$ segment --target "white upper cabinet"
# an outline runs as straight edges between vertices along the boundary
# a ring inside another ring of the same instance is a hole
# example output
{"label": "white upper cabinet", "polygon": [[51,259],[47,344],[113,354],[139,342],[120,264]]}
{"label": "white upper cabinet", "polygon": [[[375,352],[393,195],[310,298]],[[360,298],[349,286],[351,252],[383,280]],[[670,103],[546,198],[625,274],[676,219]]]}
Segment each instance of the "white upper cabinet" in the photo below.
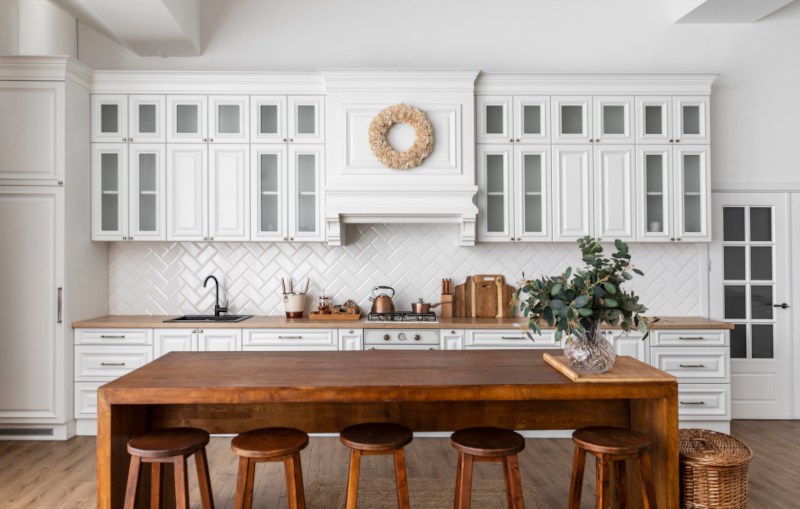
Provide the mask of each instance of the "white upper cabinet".
{"label": "white upper cabinet", "polygon": [[642,242],[667,242],[674,238],[673,226],[674,204],[672,192],[674,183],[672,159],[673,148],[671,146],[657,145],[644,146],[638,145],[636,157],[637,219],[636,224],[637,232],[637,241]]}
{"label": "white upper cabinet", "polygon": [[710,170],[709,166],[710,150],[709,146],[685,146],[674,148],[675,186],[675,240],[686,242],[711,242],[710,217]]}
{"label": "white upper cabinet", "polygon": [[209,95],[208,100],[208,130],[210,143],[250,143],[249,96],[243,95]]}
{"label": "white upper cabinet", "polygon": [[287,224],[287,145],[253,145],[250,150],[251,158],[251,202],[250,206],[251,218],[251,241],[288,241]]}
{"label": "white upper cabinet", "polygon": [[635,150],[633,145],[594,146],[594,234],[598,240],[611,241],[618,239],[625,242],[636,241],[636,232],[635,225],[636,221],[635,178]]}
{"label": "white upper cabinet", "polygon": [[166,143],[166,95],[129,95],[128,100],[128,119],[129,123],[128,136],[128,141],[135,143]]}
{"label": "white upper cabinet", "polygon": [[251,111],[250,115],[251,121],[251,143],[283,143],[288,142],[287,113],[287,96],[250,96]]}
{"label": "white upper cabinet", "polygon": [[593,96],[593,132],[596,143],[607,143],[630,144],[634,143],[634,96]]}
{"label": "white upper cabinet", "polygon": [[208,95],[167,95],[167,143],[206,143],[208,139]]}
{"label": "white upper cabinet", "polygon": [[514,142],[521,143],[549,144],[551,140],[550,137],[550,96],[514,96],[513,100],[514,108],[513,123],[514,121]]}
{"label": "white upper cabinet", "polygon": [[515,232],[513,224],[514,214],[513,200],[511,192],[513,185],[512,168],[513,146],[507,145],[479,145],[477,149],[478,203],[478,227],[477,235],[478,241],[511,242],[515,240]]}
{"label": "white upper cabinet", "polygon": [[637,144],[668,144],[674,141],[672,122],[672,96],[636,96],[636,120],[635,124]]}
{"label": "white upper cabinet", "polygon": [[565,144],[570,143],[589,143],[593,140],[592,129],[592,96],[551,96],[552,116],[552,139],[553,143]]}
{"label": "white upper cabinet", "polygon": [[709,97],[705,96],[673,96],[674,120],[674,133],[675,143],[702,144],[706,144],[710,143],[710,135],[709,131],[710,119]]}
{"label": "white upper cabinet", "polygon": [[476,141],[479,143],[504,143],[513,141],[512,112],[512,96],[476,96],[476,112],[477,130]]}
{"label": "white upper cabinet", "polygon": [[216,241],[234,241],[241,242],[250,240],[249,186],[250,182],[249,165],[249,151],[247,146],[231,144],[209,146],[208,186],[209,240]]}
{"label": "white upper cabinet", "polygon": [[129,145],[129,221],[128,240],[166,240],[166,146],[162,144],[135,144]]}
{"label": "white upper cabinet", "polygon": [[550,192],[551,170],[551,151],[549,146],[517,146],[514,151],[514,221],[516,241],[532,241],[537,242],[552,241]]}
{"label": "white upper cabinet", "polygon": [[592,145],[581,145],[579,146],[553,146],[553,230],[554,236],[553,240],[557,242],[574,241],[582,237],[592,235],[592,216],[594,195],[592,185]]}
{"label": "white upper cabinet", "polygon": [[127,240],[128,232],[128,143],[123,143],[92,144],[92,158],[91,165],[93,202],[92,207],[92,239],[108,241]]}
{"label": "white upper cabinet", "polygon": [[288,138],[290,143],[324,143],[324,96],[288,96]]}
{"label": "white upper cabinet", "polygon": [[192,241],[208,240],[208,203],[207,199],[208,179],[207,171],[208,161],[208,151],[205,145],[179,144],[167,145],[167,240]]}
{"label": "white upper cabinet", "polygon": [[116,143],[128,141],[128,95],[91,95],[91,142],[105,142]]}
{"label": "white upper cabinet", "polygon": [[288,213],[289,235],[289,241],[325,241],[325,234],[322,226],[321,199],[321,192],[324,157],[324,148],[320,145],[314,146],[290,146],[288,152],[288,174],[289,208]]}

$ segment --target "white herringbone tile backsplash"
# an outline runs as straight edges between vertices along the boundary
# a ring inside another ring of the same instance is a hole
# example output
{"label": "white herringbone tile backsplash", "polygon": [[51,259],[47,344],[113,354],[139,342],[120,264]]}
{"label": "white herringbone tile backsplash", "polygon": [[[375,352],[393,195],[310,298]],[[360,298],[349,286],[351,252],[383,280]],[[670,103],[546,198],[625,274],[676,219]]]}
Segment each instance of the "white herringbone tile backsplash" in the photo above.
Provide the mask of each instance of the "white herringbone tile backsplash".
{"label": "white herringbone tile backsplash", "polygon": [[[214,274],[220,281],[221,300],[230,299],[229,311],[236,314],[284,315],[280,279],[293,277],[296,289],[311,278],[306,304],[307,311],[316,307],[318,297],[324,288],[337,304],[351,298],[365,311],[370,310],[369,294],[375,285],[393,286],[397,293],[395,304],[398,310],[410,310],[410,303],[421,297],[428,302],[438,302],[442,278],[452,278],[454,285],[462,283],[469,274],[503,274],[509,283],[515,285],[524,272],[529,277],[560,274],[567,266],[581,266],[577,243],[480,243],[474,247],[457,247],[457,225],[443,224],[416,224],[362,225],[347,225],[348,246],[330,247],[321,243],[203,243],[181,242],[119,242],[110,244],[110,314],[135,315],[213,314],[214,296],[213,282],[206,288],[201,287],[206,276]],[[630,245],[634,264],[646,274],[628,283],[650,310],[649,315],[699,316],[701,312],[700,258],[698,247],[692,244],[642,244]],[[614,248],[609,244],[605,250],[609,256]]]}

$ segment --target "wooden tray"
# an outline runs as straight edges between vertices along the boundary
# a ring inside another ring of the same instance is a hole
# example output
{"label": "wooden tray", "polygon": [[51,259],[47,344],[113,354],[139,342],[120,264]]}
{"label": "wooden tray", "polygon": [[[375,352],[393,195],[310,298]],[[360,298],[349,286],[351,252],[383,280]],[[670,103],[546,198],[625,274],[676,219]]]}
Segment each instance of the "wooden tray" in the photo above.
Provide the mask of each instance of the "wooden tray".
{"label": "wooden tray", "polygon": [[361,316],[360,312],[357,314],[327,314],[321,315],[318,313],[310,313],[308,316],[309,319],[314,320],[320,320],[343,321],[352,321],[359,320]]}
{"label": "wooden tray", "polygon": [[555,356],[545,353],[543,357],[545,361],[574,382],[585,383],[655,382],[663,382],[676,381],[675,377],[628,356],[617,356],[614,366],[608,372],[601,374],[586,374],[576,372],[567,365],[563,356]]}

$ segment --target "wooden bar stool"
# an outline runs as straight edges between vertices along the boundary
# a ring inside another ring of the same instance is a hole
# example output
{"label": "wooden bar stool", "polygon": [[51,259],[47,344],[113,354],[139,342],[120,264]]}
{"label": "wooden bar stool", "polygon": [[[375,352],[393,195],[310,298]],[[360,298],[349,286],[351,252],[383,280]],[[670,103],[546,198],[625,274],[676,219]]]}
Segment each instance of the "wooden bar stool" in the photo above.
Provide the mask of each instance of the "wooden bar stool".
{"label": "wooden bar stool", "polygon": [[232,440],[231,448],[234,453],[240,456],[235,501],[235,509],[250,509],[252,505],[254,482],[255,464],[259,462],[284,461],[288,509],[305,509],[301,464],[299,452],[307,446],[309,442],[308,436],[305,432],[291,428],[262,428],[240,434]]}
{"label": "wooden bar stool", "polygon": [[597,458],[596,469],[596,486],[597,508],[608,509],[610,502],[610,469],[615,462],[616,469],[616,487],[619,494],[619,509],[627,509],[627,485],[625,460],[634,459],[638,461],[642,485],[643,498],[648,509],[657,509],[655,492],[650,460],[648,451],[651,441],[647,435],[631,429],[615,427],[591,427],[578,430],[572,434],[576,446],[570,492],[568,504],[568,509],[580,509],[580,503],[586,452],[590,452]]}
{"label": "wooden bar stool", "polygon": [[475,427],[457,431],[451,437],[451,444],[459,453],[457,472],[455,500],[454,509],[469,509],[471,500],[471,493],[473,462],[503,462],[508,509],[523,509],[523,502],[517,453],[525,449],[525,439],[517,433],[505,429],[489,427]]}
{"label": "wooden bar stool", "polygon": [[164,480],[163,463],[172,463],[174,466],[176,509],[189,509],[189,496],[187,458],[194,453],[195,455],[201,499],[203,509],[214,509],[214,503],[205,446],[209,443],[209,434],[204,430],[193,428],[168,428],[149,433],[132,439],[128,442],[127,451],[132,455],[124,505],[124,509],[133,509],[136,504],[136,494],[142,472],[141,463],[151,463],[151,497],[150,508],[162,508],[162,488]]}
{"label": "wooden bar stool", "polygon": [[340,441],[351,450],[346,509],[356,509],[361,455],[394,455],[399,509],[409,509],[409,503],[403,447],[411,442],[413,438],[413,432],[405,426],[388,423],[367,423],[347,427],[340,434]]}

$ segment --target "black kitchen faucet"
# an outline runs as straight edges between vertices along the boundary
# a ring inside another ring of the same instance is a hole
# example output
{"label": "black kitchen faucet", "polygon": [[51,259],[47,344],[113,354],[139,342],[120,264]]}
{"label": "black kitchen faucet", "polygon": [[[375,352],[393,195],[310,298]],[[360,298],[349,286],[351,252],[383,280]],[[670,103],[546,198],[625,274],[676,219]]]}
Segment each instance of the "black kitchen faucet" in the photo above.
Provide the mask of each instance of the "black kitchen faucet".
{"label": "black kitchen faucet", "polygon": [[216,284],[216,300],[214,308],[214,312],[215,316],[219,317],[221,312],[228,312],[228,302],[227,298],[225,307],[219,307],[219,283],[215,276],[211,275],[206,278],[202,287],[206,287],[207,283],[209,279],[213,279]]}

